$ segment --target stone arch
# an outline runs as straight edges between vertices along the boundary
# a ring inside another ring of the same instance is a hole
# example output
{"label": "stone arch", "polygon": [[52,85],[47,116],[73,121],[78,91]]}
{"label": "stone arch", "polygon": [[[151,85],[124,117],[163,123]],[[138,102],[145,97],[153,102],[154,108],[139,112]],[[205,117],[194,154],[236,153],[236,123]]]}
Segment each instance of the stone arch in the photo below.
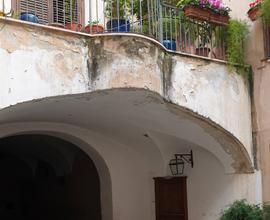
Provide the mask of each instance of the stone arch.
{"label": "stone arch", "polygon": [[[72,131],[76,127],[65,125],[54,124],[54,126],[51,125],[54,123],[16,123],[17,127],[15,124],[8,124],[4,126],[6,128],[4,132],[0,136],[1,139],[20,135],[46,135],[61,139],[70,143],[76,146],[86,154],[93,162],[97,170],[100,181],[100,190],[101,210],[102,220],[112,220],[113,218],[112,190],[112,186],[110,172],[105,160],[98,151],[81,136],[80,137],[74,134]],[[27,124],[32,126],[25,126]],[[69,129],[63,129],[67,127]]]}

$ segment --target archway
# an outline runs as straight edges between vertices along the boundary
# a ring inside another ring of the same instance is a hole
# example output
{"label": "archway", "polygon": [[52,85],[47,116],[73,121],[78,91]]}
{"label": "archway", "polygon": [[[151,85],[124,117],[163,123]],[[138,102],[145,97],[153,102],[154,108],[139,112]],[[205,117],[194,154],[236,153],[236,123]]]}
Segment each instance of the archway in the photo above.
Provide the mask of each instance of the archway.
{"label": "archway", "polygon": [[0,189],[1,196],[0,201],[0,218],[8,220],[22,219],[33,220],[31,219],[50,220],[62,219],[71,220],[79,219],[83,220],[90,219],[101,220],[101,210],[100,181],[98,172],[93,161],[80,148],[73,144],[62,139],[46,135],[37,135],[25,134],[15,136],[7,137],[0,140],[0,174],[1,176]]}

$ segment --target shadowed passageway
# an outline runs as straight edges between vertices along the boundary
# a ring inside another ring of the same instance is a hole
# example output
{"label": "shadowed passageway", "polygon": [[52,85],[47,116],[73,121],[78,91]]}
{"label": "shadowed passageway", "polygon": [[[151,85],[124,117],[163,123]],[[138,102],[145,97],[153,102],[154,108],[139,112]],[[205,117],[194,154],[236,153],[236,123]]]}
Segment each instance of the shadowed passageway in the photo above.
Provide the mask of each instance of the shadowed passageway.
{"label": "shadowed passageway", "polygon": [[9,137],[0,140],[0,174],[1,178],[0,185],[0,220],[62,220],[91,220],[101,220],[100,191],[100,183],[98,174],[95,166],[92,160],[81,150],[76,146],[59,138],[43,135],[21,135],[17,136]]}

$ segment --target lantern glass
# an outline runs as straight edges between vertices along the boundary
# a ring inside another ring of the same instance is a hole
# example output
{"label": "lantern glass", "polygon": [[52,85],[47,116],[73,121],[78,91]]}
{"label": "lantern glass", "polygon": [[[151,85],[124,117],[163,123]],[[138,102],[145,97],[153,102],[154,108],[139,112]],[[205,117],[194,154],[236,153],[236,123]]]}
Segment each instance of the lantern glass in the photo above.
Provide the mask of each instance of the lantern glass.
{"label": "lantern glass", "polygon": [[183,174],[184,170],[184,161],[181,159],[172,159],[169,164],[172,175],[176,175]]}

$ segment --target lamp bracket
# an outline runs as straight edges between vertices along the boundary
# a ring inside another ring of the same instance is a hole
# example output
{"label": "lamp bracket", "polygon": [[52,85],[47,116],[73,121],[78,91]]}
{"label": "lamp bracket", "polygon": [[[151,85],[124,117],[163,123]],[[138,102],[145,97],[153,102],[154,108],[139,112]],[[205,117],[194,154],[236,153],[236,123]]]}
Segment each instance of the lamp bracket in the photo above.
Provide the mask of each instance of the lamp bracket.
{"label": "lamp bracket", "polygon": [[175,154],[175,158],[177,162],[177,160],[182,160],[186,163],[191,165],[192,169],[194,167],[193,156],[193,151],[191,150],[189,154]]}

